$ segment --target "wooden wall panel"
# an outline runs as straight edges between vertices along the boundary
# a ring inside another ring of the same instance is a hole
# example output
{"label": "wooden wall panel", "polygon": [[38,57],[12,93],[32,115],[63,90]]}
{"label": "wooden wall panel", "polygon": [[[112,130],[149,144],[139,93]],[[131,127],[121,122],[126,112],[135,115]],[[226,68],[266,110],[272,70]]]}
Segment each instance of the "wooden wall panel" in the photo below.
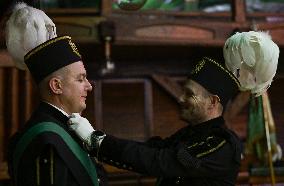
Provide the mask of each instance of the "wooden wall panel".
{"label": "wooden wall panel", "polygon": [[102,104],[103,106],[102,110],[103,116],[103,128],[108,132],[117,136],[131,139],[142,140],[145,138],[144,118],[144,86],[143,81],[135,83],[134,82],[122,83],[104,83],[102,86]]}
{"label": "wooden wall panel", "polygon": [[154,135],[158,135],[164,137],[166,137],[172,134],[180,128],[185,126],[186,124],[185,122],[181,121],[179,116],[180,112],[179,104],[178,104],[176,100],[160,87],[156,84],[155,83],[153,87],[154,111],[154,127],[155,125],[154,131]]}
{"label": "wooden wall panel", "polygon": [[7,150],[9,142],[9,138],[23,126],[25,122],[29,117],[34,106],[39,96],[33,96],[35,95],[29,72],[27,71],[18,70],[15,66],[11,58],[6,51],[0,51],[0,180],[4,180],[9,178],[7,168]]}
{"label": "wooden wall panel", "polygon": [[153,38],[157,39],[157,38],[161,39],[165,39],[169,38],[174,39],[210,39],[214,38],[214,34],[211,30],[203,29],[196,27],[189,27],[181,25],[158,25],[160,26],[153,25],[155,26],[150,26],[138,29],[135,32],[136,36],[140,37],[149,38]]}
{"label": "wooden wall panel", "polygon": [[283,93],[284,93],[283,89],[284,83],[284,78],[278,78],[274,80],[269,90],[269,96],[272,112],[274,119],[276,127],[277,135],[277,139],[282,148],[283,151],[284,147],[284,105],[284,98]]}
{"label": "wooden wall panel", "polygon": [[4,111],[4,86],[3,79],[4,69],[0,68],[0,151],[0,164],[1,162],[0,169],[0,177],[7,177],[7,176],[3,174],[5,172],[3,164],[4,160],[4,155],[3,151],[5,146],[5,141],[4,139],[5,135],[4,128],[5,130],[4,120],[5,116]]}

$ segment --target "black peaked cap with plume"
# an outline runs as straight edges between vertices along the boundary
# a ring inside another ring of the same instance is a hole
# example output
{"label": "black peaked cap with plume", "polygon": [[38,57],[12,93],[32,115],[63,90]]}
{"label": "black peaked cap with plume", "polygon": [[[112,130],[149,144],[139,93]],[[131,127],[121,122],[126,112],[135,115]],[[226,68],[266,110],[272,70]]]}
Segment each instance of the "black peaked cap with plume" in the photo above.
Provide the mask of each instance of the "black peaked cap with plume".
{"label": "black peaked cap with plume", "polygon": [[228,101],[233,97],[239,92],[239,87],[240,85],[238,79],[223,65],[209,58],[205,57],[198,61],[194,68],[191,72],[188,78],[195,81],[201,85],[208,91],[212,94],[217,95],[220,99],[221,104],[225,107]]}
{"label": "black peaked cap with plume", "polygon": [[62,37],[57,37],[49,40],[43,43],[32,50],[25,55],[25,62],[33,77],[36,82],[37,83],[41,82],[45,77],[59,69],[75,62],[82,61],[81,56],[77,48],[69,36],[60,36]]}

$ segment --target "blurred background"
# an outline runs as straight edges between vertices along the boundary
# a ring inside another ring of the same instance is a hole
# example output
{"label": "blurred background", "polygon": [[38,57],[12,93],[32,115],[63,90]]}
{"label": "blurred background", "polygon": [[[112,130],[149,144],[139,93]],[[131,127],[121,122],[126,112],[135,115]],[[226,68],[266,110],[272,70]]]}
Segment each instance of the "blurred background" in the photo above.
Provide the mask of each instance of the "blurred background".
{"label": "blurred background", "polygon": [[[222,48],[226,39],[237,31],[259,30],[268,31],[280,48],[280,56],[276,76],[268,92],[270,106],[264,110],[272,112],[273,121],[270,125],[270,140],[274,146],[284,147],[284,99],[283,95],[284,75],[284,60],[282,52],[284,45],[284,0],[25,0],[26,3],[44,11],[55,22],[58,35],[70,35],[77,45],[87,67],[88,77],[92,83],[94,88],[92,92],[88,97],[88,106],[84,114],[97,129],[102,129],[109,133],[120,137],[142,141],[149,137],[158,135],[164,137],[169,135],[185,125],[179,118],[179,107],[177,99],[181,92],[183,83],[187,75],[192,70],[192,63],[205,55],[224,63]],[[0,186],[11,184],[7,169],[6,154],[9,137],[22,127],[39,101],[34,83],[31,79],[29,72],[17,69],[7,51],[5,44],[5,23],[15,1],[2,0],[0,6],[1,25],[0,34]],[[267,137],[264,131],[264,123],[257,120],[252,120],[253,101],[249,94],[245,92],[239,94],[226,108],[225,117],[227,126],[236,132],[243,142],[244,148],[242,164],[236,185],[270,185],[271,181],[270,171],[267,158]],[[143,186],[154,185],[155,178],[144,176],[105,165],[109,178],[109,185],[122,186]],[[277,185],[284,185],[284,172],[282,160],[273,162]],[[256,118],[263,117],[263,113],[257,113]],[[221,86],[217,81],[216,86]]]}

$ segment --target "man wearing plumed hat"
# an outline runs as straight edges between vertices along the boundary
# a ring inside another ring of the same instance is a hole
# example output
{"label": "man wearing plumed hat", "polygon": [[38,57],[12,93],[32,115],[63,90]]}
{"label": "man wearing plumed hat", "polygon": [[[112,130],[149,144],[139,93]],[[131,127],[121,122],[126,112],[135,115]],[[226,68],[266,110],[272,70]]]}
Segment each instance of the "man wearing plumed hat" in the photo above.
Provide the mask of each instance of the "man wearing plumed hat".
{"label": "man wearing plumed hat", "polygon": [[9,171],[13,181],[14,185],[24,185],[28,186],[39,185],[70,185],[99,186],[95,163],[87,154],[83,149],[78,137],[73,132],[68,129],[67,121],[70,114],[74,112],[81,113],[86,107],[86,98],[92,87],[88,80],[83,61],[79,52],[69,36],[57,36],[55,26],[51,19],[42,11],[29,6],[23,3],[19,3],[15,6],[6,26],[6,41],[8,50],[19,68],[29,70],[38,87],[41,101],[22,130],[17,133],[13,138],[10,146],[9,163]]}
{"label": "man wearing plumed hat", "polygon": [[[184,92],[180,99],[182,119],[189,124],[174,134],[167,138],[153,137],[145,142],[138,142],[122,139],[106,134],[102,131],[91,129],[82,129],[87,125],[91,126],[88,120],[74,113],[69,121],[71,126],[78,135],[87,145],[88,150],[91,156],[96,156],[98,160],[120,168],[126,169],[140,173],[157,177],[157,185],[167,186],[180,185],[188,186],[215,185],[234,185],[240,164],[241,152],[241,144],[237,136],[231,131],[225,127],[222,116],[223,108],[228,101],[230,97],[237,93],[239,89],[239,82],[230,71],[215,61],[209,58],[202,58],[196,65],[185,84],[184,88]],[[215,86],[218,82],[222,86]]]}
{"label": "man wearing plumed hat", "polygon": [[216,185],[221,186],[231,186],[235,185],[241,161],[241,142],[235,133],[227,128],[222,115],[229,100],[235,96],[241,90],[249,90],[256,96],[260,95],[268,88],[271,83],[276,71],[279,53],[279,48],[271,39],[267,33],[257,32],[250,32],[237,33],[229,38],[224,46],[224,55],[226,63],[220,63],[210,58],[206,57],[197,62],[188,77],[184,85],[184,90],[183,94],[180,98],[181,112],[181,118],[189,124],[172,135],[164,139],[160,137],[153,137],[144,142],[138,142],[115,137],[98,130],[93,129],[87,119],[82,117],[78,113],[73,113],[69,121],[71,127],[86,145],[86,149],[91,156],[95,156],[98,160],[120,168],[125,169],[143,174],[157,177],[157,181],[156,185],[163,186],[171,186],[175,185],[190,186]]}

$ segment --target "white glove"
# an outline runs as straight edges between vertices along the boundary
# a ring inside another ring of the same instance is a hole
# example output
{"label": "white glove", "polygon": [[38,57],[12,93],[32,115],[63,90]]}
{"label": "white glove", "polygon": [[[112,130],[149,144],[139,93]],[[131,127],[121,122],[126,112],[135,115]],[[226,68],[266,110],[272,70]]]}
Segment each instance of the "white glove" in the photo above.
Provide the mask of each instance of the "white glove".
{"label": "white glove", "polygon": [[69,117],[68,123],[71,130],[72,130],[76,133],[78,137],[84,141],[89,146],[91,146],[91,133],[95,131],[92,126],[87,119],[79,115],[81,114],[78,113],[72,113]]}
{"label": "white glove", "polygon": [[276,152],[274,153],[272,157],[272,161],[274,162],[278,161],[282,159],[282,150],[280,145],[278,143],[276,147]]}

